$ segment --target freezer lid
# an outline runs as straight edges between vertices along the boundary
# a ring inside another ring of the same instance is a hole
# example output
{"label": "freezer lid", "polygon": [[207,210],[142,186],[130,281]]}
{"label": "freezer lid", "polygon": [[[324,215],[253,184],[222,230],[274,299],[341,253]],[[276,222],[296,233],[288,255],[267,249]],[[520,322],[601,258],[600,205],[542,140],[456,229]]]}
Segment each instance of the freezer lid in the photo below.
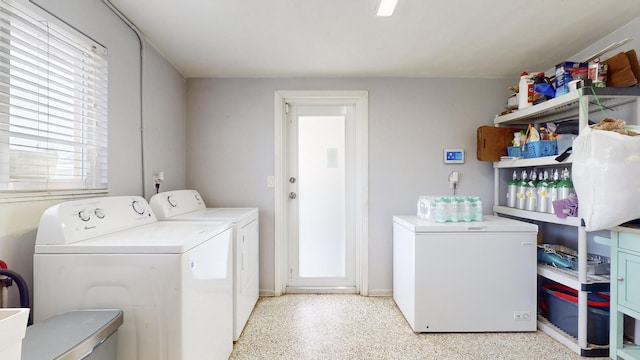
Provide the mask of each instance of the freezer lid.
{"label": "freezer lid", "polygon": [[484,221],[480,222],[435,223],[420,219],[415,216],[393,216],[394,223],[413,231],[416,233],[431,233],[454,232],[537,232],[538,228],[537,225],[507,218],[490,215],[483,215]]}

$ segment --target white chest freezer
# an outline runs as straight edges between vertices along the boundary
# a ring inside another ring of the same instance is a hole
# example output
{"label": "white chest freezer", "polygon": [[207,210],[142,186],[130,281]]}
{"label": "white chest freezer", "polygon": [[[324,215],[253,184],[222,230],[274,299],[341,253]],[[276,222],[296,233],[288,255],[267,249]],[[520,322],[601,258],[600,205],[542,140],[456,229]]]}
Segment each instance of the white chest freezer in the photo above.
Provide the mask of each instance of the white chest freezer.
{"label": "white chest freezer", "polygon": [[393,216],[393,298],[414,332],[469,332],[536,331],[536,259],[537,225],[499,217],[484,215],[484,222],[452,223],[431,223],[413,216]]}

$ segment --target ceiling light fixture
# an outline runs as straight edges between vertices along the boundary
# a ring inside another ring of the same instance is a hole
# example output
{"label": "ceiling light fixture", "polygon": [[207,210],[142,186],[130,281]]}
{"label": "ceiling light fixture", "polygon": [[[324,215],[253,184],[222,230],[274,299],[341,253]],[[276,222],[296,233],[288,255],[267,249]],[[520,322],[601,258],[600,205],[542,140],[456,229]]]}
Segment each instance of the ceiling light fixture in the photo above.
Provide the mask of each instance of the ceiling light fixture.
{"label": "ceiling light fixture", "polygon": [[377,16],[384,17],[392,16],[396,6],[398,0],[380,0],[377,11]]}

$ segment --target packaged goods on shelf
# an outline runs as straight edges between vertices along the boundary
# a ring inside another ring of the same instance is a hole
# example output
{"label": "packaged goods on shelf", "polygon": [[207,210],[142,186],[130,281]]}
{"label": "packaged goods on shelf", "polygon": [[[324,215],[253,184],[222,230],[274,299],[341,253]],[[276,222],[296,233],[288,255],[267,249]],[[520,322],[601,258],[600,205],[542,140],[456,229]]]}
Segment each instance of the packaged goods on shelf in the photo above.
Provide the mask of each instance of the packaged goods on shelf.
{"label": "packaged goods on shelf", "polygon": [[636,85],[639,82],[633,69],[639,69],[638,60],[634,49],[628,52],[621,52],[602,62],[608,66],[607,73],[607,86],[614,87],[627,87]]}
{"label": "packaged goods on shelf", "polygon": [[588,63],[582,62],[575,62],[567,61],[556,65],[555,78],[555,97],[568,93],[570,91],[569,86],[569,82],[576,80],[584,80],[588,78]]}
{"label": "packaged goods on shelf", "polygon": [[607,77],[608,65],[600,61],[599,57],[597,59],[589,63],[589,78],[592,82],[592,87],[607,87]]}
{"label": "packaged goods on shelf", "polygon": [[417,217],[432,222],[444,223],[447,222],[460,222],[483,221],[482,201],[480,197],[474,196],[463,197],[461,196],[420,196],[417,203]]}

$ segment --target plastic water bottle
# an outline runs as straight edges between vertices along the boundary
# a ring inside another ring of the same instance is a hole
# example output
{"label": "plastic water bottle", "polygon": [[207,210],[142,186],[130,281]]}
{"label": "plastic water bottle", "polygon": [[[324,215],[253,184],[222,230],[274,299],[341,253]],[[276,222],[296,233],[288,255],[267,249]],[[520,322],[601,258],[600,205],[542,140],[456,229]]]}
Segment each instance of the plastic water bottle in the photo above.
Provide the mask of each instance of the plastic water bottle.
{"label": "plastic water bottle", "polygon": [[451,222],[458,222],[458,203],[456,199],[457,198],[445,198],[445,206],[447,206],[449,210],[447,214],[447,216],[446,221]]}
{"label": "plastic water bottle", "polygon": [[469,220],[465,220],[464,216],[465,210],[465,198],[463,197],[457,197],[455,198],[457,205],[457,221],[471,221]]}
{"label": "plastic water bottle", "polygon": [[512,179],[508,181],[507,188],[507,206],[512,208],[516,206],[517,194],[517,185],[518,183],[517,174],[515,170],[513,173]]}
{"label": "plastic water bottle", "polygon": [[474,217],[473,215],[472,202],[472,198],[470,197],[466,197],[463,201],[462,221],[467,222],[468,222],[472,221]]}
{"label": "plastic water bottle", "polygon": [[445,203],[445,199],[441,197],[439,197],[435,199],[435,221],[439,223],[443,223],[446,222],[447,217],[448,207]]}
{"label": "plastic water bottle", "polygon": [[483,221],[483,213],[482,202],[480,198],[481,197],[472,197],[471,199],[471,203],[473,215],[472,220],[475,221]]}

